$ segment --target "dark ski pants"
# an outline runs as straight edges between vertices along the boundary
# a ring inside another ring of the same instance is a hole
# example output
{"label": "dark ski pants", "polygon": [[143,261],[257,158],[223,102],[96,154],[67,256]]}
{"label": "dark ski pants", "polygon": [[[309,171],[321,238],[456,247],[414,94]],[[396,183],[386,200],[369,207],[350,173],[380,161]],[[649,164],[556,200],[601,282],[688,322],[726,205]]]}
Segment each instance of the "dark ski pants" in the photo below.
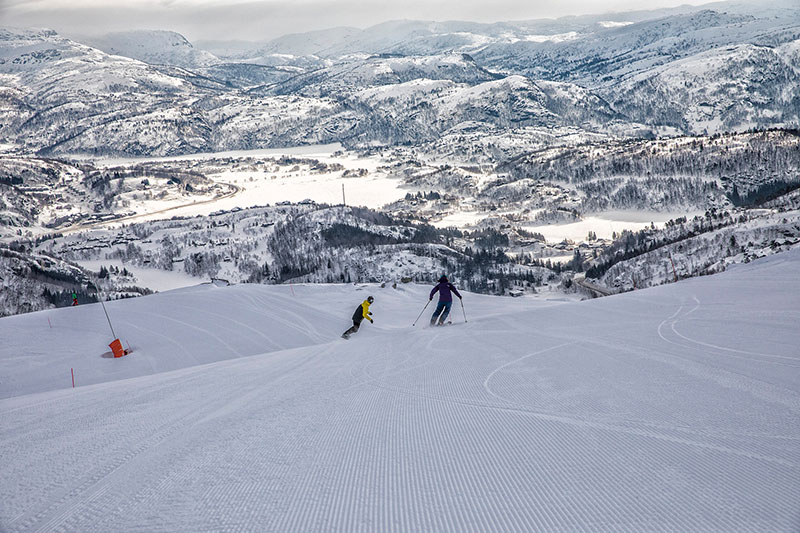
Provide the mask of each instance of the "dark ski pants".
{"label": "dark ski pants", "polygon": [[358,321],[354,320],[353,322],[353,326],[343,333],[342,337],[348,337],[352,334],[358,331],[361,321]]}
{"label": "dark ski pants", "polygon": [[439,301],[437,306],[431,318],[430,323],[432,325],[436,324],[437,317],[439,320],[439,324],[443,324],[450,312],[452,304],[452,301],[447,302]]}

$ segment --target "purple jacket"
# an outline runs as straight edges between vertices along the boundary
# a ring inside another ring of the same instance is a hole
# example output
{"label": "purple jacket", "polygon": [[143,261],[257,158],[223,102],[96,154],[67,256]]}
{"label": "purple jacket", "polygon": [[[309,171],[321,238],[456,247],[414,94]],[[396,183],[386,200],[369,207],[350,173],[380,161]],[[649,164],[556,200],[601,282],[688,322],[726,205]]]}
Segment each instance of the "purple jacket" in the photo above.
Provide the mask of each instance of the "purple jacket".
{"label": "purple jacket", "polygon": [[442,281],[444,282],[440,282],[431,290],[429,299],[432,299],[435,293],[439,290],[439,302],[452,302],[452,298],[451,291],[457,295],[460,299],[461,296],[455,287],[451,283]]}

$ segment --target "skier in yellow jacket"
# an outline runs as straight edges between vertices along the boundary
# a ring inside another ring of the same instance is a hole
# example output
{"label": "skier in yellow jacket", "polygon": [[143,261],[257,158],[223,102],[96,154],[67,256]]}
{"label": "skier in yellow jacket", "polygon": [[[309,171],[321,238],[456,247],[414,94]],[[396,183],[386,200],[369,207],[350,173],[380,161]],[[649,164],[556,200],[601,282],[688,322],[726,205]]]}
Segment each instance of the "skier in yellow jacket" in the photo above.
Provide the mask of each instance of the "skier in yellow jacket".
{"label": "skier in yellow jacket", "polygon": [[363,319],[366,319],[373,323],[372,314],[369,310],[370,305],[373,303],[374,299],[372,296],[367,296],[369,297],[359,305],[355,311],[352,318],[353,322],[353,326],[343,333],[342,338],[349,339],[350,335],[357,332]]}

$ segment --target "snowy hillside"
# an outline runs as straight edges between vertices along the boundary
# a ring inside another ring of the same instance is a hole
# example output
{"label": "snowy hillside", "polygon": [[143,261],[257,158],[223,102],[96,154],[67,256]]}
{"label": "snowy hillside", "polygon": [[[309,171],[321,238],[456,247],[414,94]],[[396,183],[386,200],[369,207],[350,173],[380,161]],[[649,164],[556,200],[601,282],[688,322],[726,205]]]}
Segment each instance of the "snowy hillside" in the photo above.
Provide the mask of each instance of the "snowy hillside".
{"label": "snowy hillside", "polygon": [[[366,157],[340,151],[338,146],[315,148],[305,155],[268,151],[214,154],[147,161],[139,159],[65,163],[48,159],[7,157],[0,160],[0,238],[19,253],[35,252],[79,263],[97,273],[101,267],[133,270],[110,286],[112,297],[142,293],[141,289],[164,290],[146,280],[157,274],[195,276],[195,283],[217,277],[236,282],[263,283],[428,280],[440,269],[459,275],[470,290],[495,294],[574,292],[570,279],[587,268],[609,288],[639,288],[675,278],[664,255],[670,249],[680,277],[706,274],[796,244],[798,221],[797,189],[800,178],[796,131],[767,132],[636,141],[608,141],[539,150],[490,171],[424,162],[412,149],[396,149]],[[51,293],[87,289],[73,277],[55,284],[38,276],[21,282],[28,270],[14,261],[0,261],[0,315],[34,311],[67,301]],[[387,88],[362,93],[363,97],[394,102],[381,108],[388,111],[413,97]],[[442,143],[466,144],[476,132],[455,128]],[[450,101],[466,103],[487,84],[450,93]],[[367,205],[373,210],[340,206],[345,186],[348,205]],[[491,82],[486,90],[503,89],[503,82]]]}
{"label": "snowy hillside", "polygon": [[[641,123],[666,125],[694,133],[746,130],[768,126],[787,127],[800,123],[800,72],[772,48],[745,44],[711,50],[655,68],[633,77],[606,93],[615,109]],[[794,42],[786,46],[787,58],[791,60],[791,50],[798,45]],[[776,105],[786,111],[777,118],[774,111]]]}
{"label": "snowy hillside", "polygon": [[[0,30],[0,144],[20,152],[51,156],[72,154],[165,155],[339,142],[350,148],[425,144],[445,138],[435,155],[469,153],[472,145],[491,144],[491,160],[517,156],[506,147],[535,149],[544,144],[590,141],[599,136],[630,137],[745,131],[755,128],[797,128],[800,121],[797,42],[800,37],[800,11],[780,4],[764,11],[723,2],[711,9],[682,9],[536,21],[481,24],[467,22],[391,21],[362,30],[339,28],[286,36],[266,44],[220,43],[221,58],[195,47],[177,32],[135,31],[111,34],[79,43],[45,30]],[[468,127],[475,132],[465,145],[449,143],[447,137]],[[434,91],[431,80],[452,83]]]}
{"label": "snowy hillside", "polygon": [[500,77],[481,68],[467,54],[407,57],[379,56],[347,59],[330,67],[309,72],[269,88],[269,93],[284,95],[295,94],[306,96],[327,96],[347,94],[364,87],[387,86],[409,82],[415,80],[448,80],[458,83],[472,85],[496,79]]}
{"label": "snowy hillside", "polygon": [[775,46],[798,39],[800,24],[800,10],[784,7],[780,9],[780,16],[760,10],[752,3],[747,13],[730,13],[727,9],[730,3],[722,2],[714,9],[703,9],[696,12],[649,18],[632,24],[610,25],[579,33],[573,40],[521,40],[509,43],[494,43],[474,53],[479,63],[493,70],[526,74],[530,77],[574,82],[590,87],[607,86],[611,88],[617,82],[659,66],[712,49],[746,43],[758,46]]}
{"label": "snowy hillside", "polygon": [[191,101],[223,85],[205,80],[198,83],[189,72],[184,71],[168,74],[142,62],[105,53],[46,31],[16,31],[0,30],[0,80],[17,104],[3,108],[0,114],[0,139],[31,152],[73,151],[90,152],[122,146],[125,152],[151,154],[196,151],[207,145],[202,119],[190,106]]}
{"label": "snowy hillside", "polygon": [[[4,531],[240,530],[255,531],[513,531],[798,531],[800,491],[800,330],[795,327],[800,304],[793,290],[800,264],[800,252],[792,251],[715,276],[588,302],[562,303],[465,295],[466,325],[457,302],[452,326],[434,329],[410,325],[427,300],[428,287],[326,286],[204,286],[107,304],[116,332],[134,352],[120,360],[105,357],[112,334],[98,304],[0,319],[0,455],[0,528]],[[367,324],[349,341],[339,340],[354,306],[373,293],[375,325]]]}
{"label": "snowy hillside", "polygon": [[123,56],[135,59],[154,65],[168,65],[193,69],[211,66],[221,61],[208,51],[195,49],[187,39],[176,32],[136,30],[132,31],[110,33],[99,37],[87,40],[88,44],[109,54]]}
{"label": "snowy hillside", "polygon": [[[241,57],[280,53],[295,56],[316,56],[332,59],[355,54],[375,54],[388,53],[404,55],[433,55],[445,52],[459,52],[468,53],[511,43],[540,43],[554,44],[589,36],[599,31],[667,17],[682,17],[701,11],[702,7],[684,5],[677,8],[596,15],[570,16],[552,19],[499,22],[489,24],[457,20],[442,21],[420,20],[392,20],[362,29],[344,27],[286,35],[264,44],[253,43],[248,47],[241,43],[203,43],[203,47],[221,56]],[[758,12],[769,16],[783,16],[794,7],[787,3],[768,13],[762,7]],[[742,5],[738,11],[751,16],[754,10],[752,5]],[[734,2],[724,2],[714,6],[721,10],[734,6]]]}

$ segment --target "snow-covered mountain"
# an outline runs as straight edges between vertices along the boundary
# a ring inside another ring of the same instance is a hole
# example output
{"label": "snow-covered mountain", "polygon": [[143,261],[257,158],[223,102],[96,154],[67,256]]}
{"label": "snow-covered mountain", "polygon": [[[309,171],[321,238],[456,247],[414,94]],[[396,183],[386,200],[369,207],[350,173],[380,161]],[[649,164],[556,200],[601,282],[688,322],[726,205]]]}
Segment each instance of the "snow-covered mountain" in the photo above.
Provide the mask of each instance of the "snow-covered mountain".
{"label": "snow-covered mountain", "polygon": [[[554,19],[500,22],[489,24],[455,20],[445,21],[417,20],[392,20],[361,29],[346,27],[335,28],[283,36],[264,44],[247,43],[203,42],[201,46],[221,57],[253,57],[274,54],[288,54],[295,57],[321,57],[331,59],[360,54],[438,55],[444,53],[471,53],[492,44],[504,44],[518,42],[560,42],[607,28],[618,27],[643,21],[697,12],[700,8],[689,6],[681,6],[676,8],[597,15],[572,16]],[[778,14],[790,9],[788,5],[782,7]],[[754,9],[742,6],[743,11],[749,13]]]}
{"label": "snow-covered mountain", "polygon": [[[1,133],[5,141],[43,154],[66,153],[109,153],[160,155],[178,153],[331,142],[360,143],[420,142],[430,139],[465,121],[509,128],[566,125],[599,129],[610,120],[625,120],[594,95],[577,87],[544,83],[540,86],[516,76],[503,80],[476,65],[470,57],[462,55],[418,58],[376,57],[357,59],[245,92],[230,88],[232,77],[239,84],[252,84],[259,75],[253,65],[216,65],[203,70],[203,77],[183,69],[156,67],[102,52],[51,34],[6,34],[4,54],[7,86]],[[418,105],[431,111],[422,116],[400,106],[390,107],[386,95],[407,93],[410,87]],[[426,90],[430,80],[447,82],[445,94]],[[285,71],[263,72],[269,82],[292,75]],[[47,51],[46,58],[31,51],[31,47]],[[388,88],[383,96],[370,89]],[[207,77],[216,73],[223,79],[217,81]],[[416,126],[423,119],[423,129]]]}
{"label": "snow-covered mountain", "polygon": [[780,48],[744,44],[710,50],[654,68],[630,78],[610,89],[602,91],[615,109],[637,121],[648,124],[669,126],[693,133],[711,133],[775,127],[796,127],[800,122],[800,71],[792,63],[792,53],[800,41],[794,41]]}
{"label": "snow-covered mountain", "polygon": [[282,95],[295,94],[306,96],[321,96],[344,95],[363,88],[380,86],[395,85],[417,80],[448,80],[458,84],[474,85],[502,77],[487,71],[478,66],[470,56],[462,54],[454,55],[414,56],[364,56],[346,59],[331,66],[294,77],[287,81],[268,88],[269,93]]}
{"label": "snow-covered mountain", "polygon": [[0,34],[0,73],[9,98],[13,98],[12,105],[4,106],[4,112],[0,117],[0,137],[6,142],[16,144],[25,150],[45,153],[60,152],[97,152],[120,147],[129,153],[169,153],[200,150],[208,147],[204,121],[192,107],[192,103],[223,85],[203,80],[198,82],[195,75],[183,70],[168,74],[137,60],[111,55],[64,38],[50,31],[28,31],[14,32],[4,29]]}
{"label": "snow-covered mountain", "polygon": [[134,30],[122,32],[116,32],[97,37],[81,39],[87,44],[112,55],[119,55],[139,60],[152,65],[166,65],[194,69],[207,67],[220,63],[220,60],[208,51],[196,49],[187,39],[180,34],[175,32],[159,30]]}
{"label": "snow-covered mountain", "polygon": [[[559,116],[545,107],[549,100],[531,82],[514,78],[498,84],[487,83],[498,77],[478,67],[470,57],[464,55],[420,58],[366,58],[291,78],[283,82],[245,93],[229,88],[230,73],[222,73],[223,80],[216,82],[206,76],[226,67],[222,64],[208,68],[203,77],[181,69],[167,69],[104,53],[51,33],[5,33],[3,66],[7,85],[1,133],[5,141],[43,154],[64,153],[112,153],[161,155],[165,154],[329,142],[361,143],[427,140],[463,120],[488,123],[505,127],[560,124]],[[430,80],[448,80],[452,99],[421,93],[420,105],[430,108],[437,121],[424,126],[429,131],[420,137],[418,129],[404,126],[418,118],[401,108],[389,109],[373,107],[369,91],[361,97],[357,92],[376,87],[404,88]],[[597,98],[587,94],[590,110],[565,110],[563,101],[556,105],[565,117],[615,115],[611,109],[596,109]],[[401,118],[393,124],[384,124],[385,116],[396,112]],[[243,83],[253,82],[252,75],[245,71]]]}
{"label": "snow-covered mountain", "polygon": [[428,143],[468,128],[479,138],[496,137],[499,145],[519,144],[516,139],[533,136],[545,143],[564,137],[607,135],[628,137],[750,130],[754,128],[797,127],[800,122],[797,43],[800,39],[800,11],[786,7],[760,12],[742,7],[725,12],[722,5],[713,10],[690,9],[552,21],[487,24],[396,21],[363,30],[343,28],[281,38],[258,50],[238,49],[219,61],[191,46],[181,35],[169,32],[133,32],[111,35],[95,41],[102,49],[139,58],[131,60],[74,42],[47,31],[4,30],[0,42],[0,142],[42,154],[93,153],[156,155],[336,142],[352,147]]}
{"label": "snow-covered mountain", "polygon": [[[215,530],[304,531],[351,530],[612,531],[627,530],[796,531],[800,493],[798,316],[800,301],[794,292],[800,256],[796,251],[748,264],[724,274],[587,302],[563,303],[464,294],[464,312],[456,302],[452,326],[426,329],[429,307],[415,328],[411,324],[428,299],[429,286],[326,285],[198,287],[105,304],[114,334],[99,303],[0,319],[0,478],[0,527],[9,532],[49,529],[76,531],[188,531]],[[338,339],[355,307],[372,293],[374,318],[348,341]],[[134,351],[121,359],[111,359],[108,344],[116,336]]]}
{"label": "snow-covered mountain", "polygon": [[379,139],[384,142],[410,143],[437,139],[451,130],[475,129],[485,132],[498,128],[507,132],[527,129],[551,131],[570,126],[588,131],[598,131],[614,120],[623,118],[599,97],[584,89],[570,84],[547,82],[535,82],[521,76],[511,76],[474,85],[455,84],[451,82],[421,79],[398,84],[366,88],[355,94],[353,99],[361,109],[369,109],[373,124],[365,124],[374,131],[367,130],[361,135]]}
{"label": "snow-covered mountain", "polygon": [[523,40],[510,43],[493,43],[472,54],[480,64],[496,71],[520,73],[536,78],[570,81],[589,87],[612,86],[620,81],[680,59],[718,48],[742,44],[774,47],[800,38],[800,10],[786,9],[781,18],[761,17],[751,14],[738,14],[708,10],[641,21],[633,24],[603,28],[577,35],[574,39],[542,42]]}

